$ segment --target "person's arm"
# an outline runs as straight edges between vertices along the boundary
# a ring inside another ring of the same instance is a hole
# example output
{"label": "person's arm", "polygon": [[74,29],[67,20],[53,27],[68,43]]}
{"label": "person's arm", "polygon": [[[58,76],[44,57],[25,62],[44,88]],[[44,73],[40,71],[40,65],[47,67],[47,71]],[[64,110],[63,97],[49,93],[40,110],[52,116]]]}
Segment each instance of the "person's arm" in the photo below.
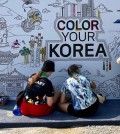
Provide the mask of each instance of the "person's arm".
{"label": "person's arm", "polygon": [[95,82],[91,81],[90,79],[86,78],[86,81],[88,81],[87,84],[89,82],[90,83],[90,87],[93,89],[96,89],[96,85]]}
{"label": "person's arm", "polygon": [[53,106],[54,104],[54,100],[55,92],[52,84],[51,81],[48,80],[46,84],[45,91],[46,89],[46,102],[48,106]]}
{"label": "person's arm", "polygon": [[65,95],[66,94],[62,92],[61,95],[60,99],[60,103],[62,103],[71,102],[71,98],[70,97]]}
{"label": "person's arm", "polygon": [[63,93],[61,93],[60,103],[64,103],[67,102],[66,99],[66,95]]}
{"label": "person's arm", "polygon": [[52,97],[46,97],[47,101],[47,105],[49,106],[53,106],[54,102],[54,98]]}
{"label": "person's arm", "polygon": [[31,76],[28,80],[28,84],[31,85],[36,82],[38,78],[39,78],[42,72],[43,71],[40,71],[35,74],[31,75]]}

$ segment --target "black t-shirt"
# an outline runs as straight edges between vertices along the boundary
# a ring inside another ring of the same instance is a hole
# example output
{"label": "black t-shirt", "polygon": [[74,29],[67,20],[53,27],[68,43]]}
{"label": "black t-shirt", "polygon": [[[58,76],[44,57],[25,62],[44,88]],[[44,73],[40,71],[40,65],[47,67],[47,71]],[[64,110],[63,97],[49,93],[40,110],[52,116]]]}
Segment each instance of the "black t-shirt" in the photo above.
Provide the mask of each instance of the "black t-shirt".
{"label": "black t-shirt", "polygon": [[54,95],[54,91],[53,86],[50,80],[45,77],[42,77],[38,79],[35,83],[30,86],[27,86],[26,90],[25,97],[27,101],[28,102],[32,104],[40,104],[45,103],[44,99],[42,98],[46,96],[47,97],[53,97]]}

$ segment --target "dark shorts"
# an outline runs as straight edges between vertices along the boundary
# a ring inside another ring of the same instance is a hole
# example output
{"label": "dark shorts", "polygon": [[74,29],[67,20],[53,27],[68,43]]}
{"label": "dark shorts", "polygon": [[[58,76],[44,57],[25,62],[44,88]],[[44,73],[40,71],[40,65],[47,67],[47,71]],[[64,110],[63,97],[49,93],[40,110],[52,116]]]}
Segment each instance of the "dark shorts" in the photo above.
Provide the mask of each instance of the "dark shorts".
{"label": "dark shorts", "polygon": [[87,108],[83,110],[75,110],[72,105],[72,104],[69,105],[67,111],[69,114],[77,117],[86,117],[91,116],[96,113],[97,110],[99,106],[99,101],[97,98],[97,100],[94,104]]}

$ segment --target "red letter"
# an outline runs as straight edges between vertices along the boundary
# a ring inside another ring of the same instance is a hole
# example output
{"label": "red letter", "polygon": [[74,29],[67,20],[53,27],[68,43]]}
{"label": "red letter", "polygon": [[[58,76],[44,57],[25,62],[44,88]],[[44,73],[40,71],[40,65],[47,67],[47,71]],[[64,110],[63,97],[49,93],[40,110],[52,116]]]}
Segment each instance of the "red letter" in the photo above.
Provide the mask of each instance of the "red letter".
{"label": "red letter", "polygon": [[91,23],[91,29],[92,31],[95,26],[96,30],[99,30],[99,26],[98,28],[99,21],[95,20],[92,20]]}

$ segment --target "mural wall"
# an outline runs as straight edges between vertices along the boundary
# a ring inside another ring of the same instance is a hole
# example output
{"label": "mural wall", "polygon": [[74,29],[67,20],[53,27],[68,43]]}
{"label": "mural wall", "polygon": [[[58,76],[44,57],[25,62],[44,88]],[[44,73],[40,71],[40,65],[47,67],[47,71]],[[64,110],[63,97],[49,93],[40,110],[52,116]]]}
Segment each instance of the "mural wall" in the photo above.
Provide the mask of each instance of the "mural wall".
{"label": "mural wall", "polygon": [[25,88],[28,77],[32,74],[40,70],[45,60],[48,59],[55,61],[56,67],[56,72],[49,77],[59,90],[62,84],[68,76],[67,71],[68,66],[72,64],[77,64],[80,68],[83,75],[92,80],[97,84],[97,92],[100,92],[107,96],[107,98],[112,99],[116,99],[120,98],[120,65],[116,64],[116,60],[120,55],[120,8],[117,0],[50,0],[11,0],[1,0],[0,3],[0,94],[7,95],[14,99],[18,93]]}

